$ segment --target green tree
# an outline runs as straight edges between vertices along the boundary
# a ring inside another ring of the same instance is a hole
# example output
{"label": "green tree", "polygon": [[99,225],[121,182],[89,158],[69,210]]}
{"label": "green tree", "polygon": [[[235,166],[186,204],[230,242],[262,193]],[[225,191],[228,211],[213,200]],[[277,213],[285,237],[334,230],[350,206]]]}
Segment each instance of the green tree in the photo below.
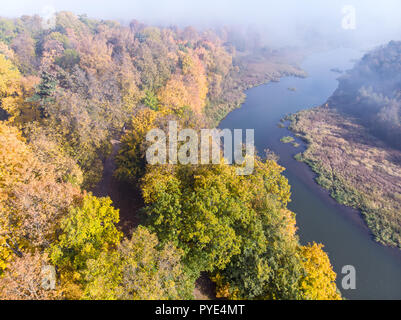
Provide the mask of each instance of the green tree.
{"label": "green tree", "polygon": [[226,165],[198,166],[176,166],[172,168],[168,166],[153,167],[149,169],[142,181],[142,190],[145,202],[149,206],[145,209],[149,217],[149,225],[152,230],[156,231],[161,241],[172,241],[186,253],[185,261],[195,275],[202,271],[211,271],[224,269],[234,256],[240,254],[244,244],[248,239],[259,240],[264,237],[261,216],[256,205],[265,198],[270,199],[273,209],[284,207],[289,198],[289,188],[285,179],[280,174],[282,169],[276,164],[272,162],[264,164],[258,161],[257,173],[249,179],[236,175],[235,167]]}
{"label": "green tree", "polygon": [[157,111],[159,106],[159,102],[157,97],[154,92],[150,90],[146,90],[144,100],[143,98],[143,103],[147,106],[153,110]]}
{"label": "green tree", "polygon": [[39,108],[40,114],[42,118],[47,117],[49,114],[46,108],[48,104],[54,101],[53,95],[57,87],[57,81],[55,77],[50,72],[44,71],[41,76],[41,83],[37,86],[35,94],[30,100],[30,101],[39,103]]}
{"label": "green tree", "polygon": [[70,268],[74,270],[80,270],[85,268],[88,259],[96,259],[101,253],[106,251],[110,248],[115,247],[119,244],[122,234],[115,225],[119,222],[119,211],[112,207],[112,201],[108,198],[98,198],[89,193],[85,195],[80,205],[71,208],[68,216],[62,221],[61,225],[62,233],[59,237],[58,241],[52,245],[51,252],[51,258],[53,262],[60,267]]}
{"label": "green tree", "polygon": [[[287,179],[280,173],[284,170],[273,160],[262,161],[256,158],[254,173],[248,176],[240,176],[236,174],[235,166],[220,165],[204,166],[151,166],[142,180],[142,191],[145,202],[149,228],[156,232],[162,243],[171,242],[184,251],[185,255],[183,260],[192,277],[196,279],[202,271],[208,271],[213,274],[217,287],[218,297],[250,299],[305,299],[305,292],[300,282],[310,272],[305,266],[296,234],[295,215],[286,208],[290,198],[290,189]],[[325,284],[329,288],[332,284],[332,278],[323,278],[321,286]]]}
{"label": "green tree", "polygon": [[194,286],[189,280],[185,273],[181,262],[182,252],[169,243],[162,247],[160,247],[157,237],[144,227],[140,226],[134,231],[130,240],[126,239],[120,245],[117,250],[108,253],[104,252],[96,259],[92,259],[88,261],[88,267],[85,273],[85,279],[86,283],[83,297],[86,299],[112,299],[135,300],[174,299],[187,299],[192,297],[192,293]]}
{"label": "green tree", "polygon": [[55,60],[56,64],[57,64],[64,69],[72,69],[75,65],[79,63],[80,59],[79,53],[76,50],[72,49],[66,49],[64,52],[63,56],[60,57]]}
{"label": "green tree", "polygon": [[224,270],[218,271],[214,279],[217,285],[217,296],[222,297],[236,299],[301,299],[299,281],[304,271],[298,251],[298,242],[294,234],[295,228],[295,220],[291,212],[277,208],[269,199],[265,205],[257,209],[260,216],[260,229],[259,237],[252,236],[253,229],[249,230],[250,236],[243,241],[241,254],[234,256]]}

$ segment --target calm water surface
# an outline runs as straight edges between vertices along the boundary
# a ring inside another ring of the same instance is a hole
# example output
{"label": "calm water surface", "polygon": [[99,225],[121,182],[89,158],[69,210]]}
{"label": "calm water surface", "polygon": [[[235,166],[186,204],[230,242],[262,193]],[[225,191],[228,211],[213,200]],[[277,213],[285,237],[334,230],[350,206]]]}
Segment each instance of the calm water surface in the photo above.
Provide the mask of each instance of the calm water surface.
{"label": "calm water surface", "polygon": [[[284,115],[323,104],[331,95],[337,87],[339,74],[331,71],[332,68],[348,69],[352,67],[355,59],[360,59],[364,52],[344,49],[310,55],[303,64],[303,69],[307,71],[309,76],[305,79],[290,77],[282,79],[279,83],[271,83],[248,90],[246,100],[242,107],[230,113],[220,124],[219,128],[255,129],[255,144],[260,156],[267,147],[280,156],[279,163],[286,168],[285,174],[292,188],[292,201],[288,207],[297,214],[298,233],[303,244],[314,241],[324,244],[338,278],[337,283],[344,297],[351,299],[401,299],[401,250],[388,248],[375,243],[358,212],[338,204],[331,198],[326,191],[314,182],[315,176],[307,166],[294,160],[293,156],[304,149],[302,144],[300,148],[279,142],[280,138],[290,134],[287,129],[278,128],[277,124]],[[342,269],[346,265],[353,265],[357,271],[356,290],[345,290],[341,289]],[[295,92],[288,90],[288,88],[297,88]]]}

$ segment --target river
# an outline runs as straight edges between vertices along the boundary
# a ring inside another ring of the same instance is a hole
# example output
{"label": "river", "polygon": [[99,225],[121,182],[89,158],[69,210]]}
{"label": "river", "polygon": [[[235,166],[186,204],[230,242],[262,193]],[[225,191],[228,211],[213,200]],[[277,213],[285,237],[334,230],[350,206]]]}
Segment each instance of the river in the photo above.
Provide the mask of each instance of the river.
{"label": "river", "polygon": [[[348,299],[401,299],[401,250],[385,247],[374,241],[359,212],[341,205],[331,198],[326,190],[315,183],[314,179],[315,175],[308,166],[295,160],[292,156],[306,148],[302,142],[299,148],[279,142],[281,137],[292,134],[285,128],[279,128],[277,125],[282,117],[290,113],[324,104],[337,87],[339,74],[330,70],[335,67],[344,70],[351,68],[355,60],[362,57],[363,52],[349,49],[339,49],[310,55],[301,66],[309,74],[306,79],[287,77],[276,83],[270,83],[253,88],[246,92],[247,98],[243,105],[229,114],[220,124],[219,128],[240,129],[255,129],[255,146],[262,157],[266,148],[272,150],[280,157],[279,163],[286,168],[284,173],[290,182],[292,193],[292,201],[288,207],[297,214],[298,233],[302,244],[314,241],[324,245],[337,276],[337,284],[343,296]],[[346,265],[353,265],[356,270],[356,289],[343,290],[341,286],[342,268]],[[296,87],[296,91],[288,90]]]}

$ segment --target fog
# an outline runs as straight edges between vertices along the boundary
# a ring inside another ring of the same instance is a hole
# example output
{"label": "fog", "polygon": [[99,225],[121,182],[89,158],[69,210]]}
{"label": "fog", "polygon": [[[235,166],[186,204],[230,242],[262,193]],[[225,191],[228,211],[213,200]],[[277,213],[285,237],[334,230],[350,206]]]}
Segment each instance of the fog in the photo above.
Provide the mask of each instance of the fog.
{"label": "fog", "polygon": [[[333,46],[373,46],[393,40],[401,40],[401,5],[399,0],[327,0],[211,0],[196,1],[188,0],[131,0],[127,1],[119,0],[110,1],[104,0],[40,0],[34,1],[20,0],[8,1],[3,3],[0,15],[7,17],[16,17],[26,14],[34,14],[45,15],[51,9],[57,11],[69,11],[79,14],[86,14],[91,18],[111,19],[126,23],[134,19],[150,24],[165,25],[176,25],[180,26],[191,25],[201,28],[230,25],[252,28],[260,33],[267,44],[272,45],[299,45],[304,46],[329,44]],[[345,15],[342,11],[345,6],[352,6],[355,10],[355,28],[347,29],[342,28]]]}

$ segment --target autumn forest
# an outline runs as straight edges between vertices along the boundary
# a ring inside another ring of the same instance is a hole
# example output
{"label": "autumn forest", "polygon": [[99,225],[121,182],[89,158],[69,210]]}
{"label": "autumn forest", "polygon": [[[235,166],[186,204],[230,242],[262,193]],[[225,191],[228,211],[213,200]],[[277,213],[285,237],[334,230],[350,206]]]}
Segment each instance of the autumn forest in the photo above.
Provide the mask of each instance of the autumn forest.
{"label": "autumn forest", "polygon": [[[150,165],[145,162],[146,134],[151,128],[166,128],[169,121],[176,120],[180,128],[213,128],[230,112],[243,102],[245,89],[289,75],[306,76],[298,66],[299,58],[293,51],[275,50],[264,45],[255,33],[228,28],[204,29],[149,26],[133,20],[127,25],[108,20],[98,20],[66,12],[58,12],[54,27],[45,28],[39,16],[24,16],[14,19],[0,18],[0,299],[78,299],[101,300],[195,299],[200,278],[208,281],[212,298],[236,299],[342,299],[335,283],[336,275],[322,245],[315,243],[301,245],[297,233],[295,214],[286,207],[291,200],[290,186],[275,158],[258,154],[253,175],[237,176],[234,165]],[[114,162],[113,179],[136,191],[137,197],[125,200],[134,207],[135,223],[126,228],[118,206],[108,196],[100,197],[93,192],[103,180],[106,158]]]}

